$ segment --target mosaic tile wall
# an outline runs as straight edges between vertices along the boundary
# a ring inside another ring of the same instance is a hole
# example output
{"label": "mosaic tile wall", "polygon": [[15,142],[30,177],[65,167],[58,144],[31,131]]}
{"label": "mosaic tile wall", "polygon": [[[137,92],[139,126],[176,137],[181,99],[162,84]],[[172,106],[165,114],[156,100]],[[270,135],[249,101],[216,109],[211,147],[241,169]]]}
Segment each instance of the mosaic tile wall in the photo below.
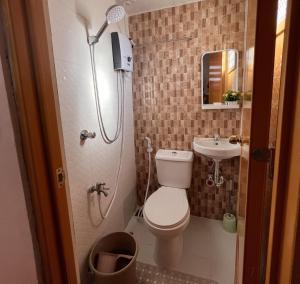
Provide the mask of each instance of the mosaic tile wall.
{"label": "mosaic tile wall", "polygon": [[[157,189],[158,185],[155,169],[154,157],[155,153],[159,148],[183,150],[191,150],[193,136],[209,137],[218,132],[222,136],[227,137],[233,134],[239,134],[240,124],[240,110],[202,110],[200,103],[200,59],[203,52],[231,48],[236,48],[239,52],[239,88],[242,89],[242,71],[243,61],[245,4],[244,0],[207,0],[199,2],[133,16],[129,18],[129,27],[130,35],[136,44],[134,51],[134,59],[135,63],[133,88],[134,104],[135,138],[137,171],[138,201],[143,202],[147,181],[147,156],[144,137],[149,136],[152,140],[154,148],[152,170],[151,192]],[[206,158],[195,156],[192,185],[188,192],[192,214],[200,216],[220,219],[227,208],[235,213],[237,195],[239,163],[238,158],[222,162],[222,173],[227,181],[220,189],[207,187],[205,182],[211,166]],[[231,188],[230,192],[225,190]]]}

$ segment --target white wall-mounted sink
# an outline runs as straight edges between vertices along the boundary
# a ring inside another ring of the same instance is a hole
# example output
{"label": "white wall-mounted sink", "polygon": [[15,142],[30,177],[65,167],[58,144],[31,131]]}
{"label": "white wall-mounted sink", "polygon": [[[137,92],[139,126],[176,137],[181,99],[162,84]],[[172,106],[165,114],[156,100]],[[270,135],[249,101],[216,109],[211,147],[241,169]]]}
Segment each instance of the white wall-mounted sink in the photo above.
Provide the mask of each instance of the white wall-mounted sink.
{"label": "white wall-mounted sink", "polygon": [[195,152],[206,156],[212,159],[218,160],[229,159],[236,156],[240,156],[241,152],[241,148],[240,144],[233,144],[229,143],[229,139],[227,138],[220,138],[218,141],[213,138],[205,138],[195,137],[193,143],[193,148]]}

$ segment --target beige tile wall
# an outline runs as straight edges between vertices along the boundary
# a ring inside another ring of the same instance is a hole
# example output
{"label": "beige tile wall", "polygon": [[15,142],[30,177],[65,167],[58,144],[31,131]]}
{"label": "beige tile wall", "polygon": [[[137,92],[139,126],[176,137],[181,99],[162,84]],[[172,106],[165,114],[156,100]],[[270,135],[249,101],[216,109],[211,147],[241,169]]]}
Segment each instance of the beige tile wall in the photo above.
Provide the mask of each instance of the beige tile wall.
{"label": "beige tile wall", "polygon": [[[143,138],[148,135],[152,140],[154,147],[153,159],[156,150],[160,148],[179,149],[191,149],[191,144],[194,136],[211,136],[218,131],[222,137],[240,133],[240,110],[202,110],[200,104],[200,59],[203,52],[231,48],[236,48],[239,52],[239,71],[240,89],[242,85],[242,80],[245,16],[245,0],[208,0],[199,2],[142,14],[130,17],[129,22],[130,34],[136,44],[134,51],[135,68],[133,89],[134,105],[135,139],[136,152],[138,197],[140,204],[143,199],[147,180],[147,157]],[[189,192],[189,196],[192,214],[213,218],[221,218],[226,208],[226,202],[230,199],[229,208],[235,212],[238,181],[238,175],[239,159],[234,159],[222,162],[222,170],[227,182],[222,188],[208,188],[204,183],[210,168],[207,158],[195,157],[192,186]],[[226,185],[231,178],[233,182],[233,188],[230,198],[225,190]],[[158,187],[154,165],[152,178],[151,191]]]}

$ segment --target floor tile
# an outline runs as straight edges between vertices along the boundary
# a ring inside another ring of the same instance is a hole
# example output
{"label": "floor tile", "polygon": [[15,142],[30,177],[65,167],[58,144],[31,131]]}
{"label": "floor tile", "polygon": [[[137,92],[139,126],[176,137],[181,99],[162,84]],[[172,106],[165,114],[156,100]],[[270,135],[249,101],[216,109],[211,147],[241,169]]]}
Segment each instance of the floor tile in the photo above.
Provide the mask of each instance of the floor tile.
{"label": "floor tile", "polygon": [[[190,224],[184,233],[184,249],[182,259],[178,266],[174,268],[177,272],[205,279],[210,279],[220,284],[234,284],[235,257],[236,251],[236,234],[228,233],[224,231],[221,221],[199,217],[191,216]],[[143,220],[133,216],[125,230],[134,234],[139,246],[139,250],[138,261],[145,264],[155,265],[153,257],[155,238],[149,230],[145,227]]]}
{"label": "floor tile", "polygon": [[217,282],[208,279],[197,277],[183,273],[175,271],[171,271],[166,269],[162,269],[155,266],[137,262],[137,276],[138,284],[184,284],[182,283],[189,284],[217,284]]}

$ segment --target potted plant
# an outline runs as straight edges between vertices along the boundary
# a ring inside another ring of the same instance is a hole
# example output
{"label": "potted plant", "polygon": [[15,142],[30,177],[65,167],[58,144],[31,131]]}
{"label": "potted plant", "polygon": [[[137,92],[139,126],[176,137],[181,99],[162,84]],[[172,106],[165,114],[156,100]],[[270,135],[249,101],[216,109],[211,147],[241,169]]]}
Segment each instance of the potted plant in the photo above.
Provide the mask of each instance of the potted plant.
{"label": "potted plant", "polygon": [[228,105],[234,104],[234,105],[238,104],[239,99],[240,101],[241,96],[241,92],[237,91],[229,90],[223,95],[224,101],[224,103]]}

